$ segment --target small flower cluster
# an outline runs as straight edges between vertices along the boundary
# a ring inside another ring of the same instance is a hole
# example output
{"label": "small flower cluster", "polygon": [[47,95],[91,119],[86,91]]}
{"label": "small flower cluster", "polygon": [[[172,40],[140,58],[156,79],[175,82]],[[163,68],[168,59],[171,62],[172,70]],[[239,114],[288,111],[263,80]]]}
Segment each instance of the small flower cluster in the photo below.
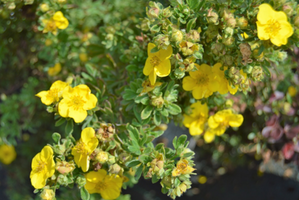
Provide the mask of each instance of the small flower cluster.
{"label": "small flower cluster", "polygon": [[76,123],[80,123],[80,122],[84,121],[87,116],[87,110],[90,110],[96,107],[97,101],[96,96],[92,94],[88,86],[83,84],[74,87],[74,88],[70,87],[68,83],[59,80],[54,82],[48,91],[42,91],[35,95],[41,98],[42,103],[48,106],[53,105],[53,107],[50,107],[52,111],[58,107],[58,112],[60,116],[67,118],[73,118]]}
{"label": "small flower cluster", "polygon": [[231,109],[227,109],[219,111],[214,115],[213,115],[208,118],[208,112],[209,112],[207,104],[202,104],[199,102],[197,102],[191,105],[192,112],[188,115],[184,114],[184,119],[183,123],[189,130],[191,135],[195,136],[196,135],[200,135],[204,132],[204,140],[208,143],[212,142],[215,138],[215,135],[220,136],[225,133],[226,130],[229,126],[234,127],[238,127],[242,125],[243,121],[243,116],[239,114],[234,114]]}

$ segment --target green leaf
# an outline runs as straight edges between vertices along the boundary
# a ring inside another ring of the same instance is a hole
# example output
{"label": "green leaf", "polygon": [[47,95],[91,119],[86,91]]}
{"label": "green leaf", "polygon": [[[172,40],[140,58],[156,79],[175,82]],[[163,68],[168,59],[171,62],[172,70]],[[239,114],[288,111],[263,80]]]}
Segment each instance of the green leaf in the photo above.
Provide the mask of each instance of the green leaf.
{"label": "green leaf", "polygon": [[189,20],[187,24],[187,27],[186,30],[188,34],[190,30],[194,28],[196,24],[196,19],[198,18],[194,18],[190,20]]}
{"label": "green leaf", "polygon": [[188,4],[190,8],[196,11],[197,11],[198,7],[199,8],[201,1],[199,0],[187,0],[187,4]]}
{"label": "green leaf", "polygon": [[177,136],[175,136],[173,140],[173,147],[176,149],[178,145],[177,144]]}
{"label": "green leaf", "polygon": [[136,93],[136,92],[131,89],[126,89],[124,95],[123,94],[123,99],[127,100],[131,100],[135,98],[137,94]]}
{"label": "green leaf", "polygon": [[158,47],[156,45],[152,50],[151,48],[151,53],[155,53],[159,51]]}
{"label": "green leaf", "polygon": [[163,116],[168,117],[169,115],[168,110],[164,108],[163,109],[159,111]]}
{"label": "green leaf", "polygon": [[140,155],[141,154],[140,147],[138,146],[132,145],[134,146],[129,146],[128,148],[130,152],[136,154],[136,155]]}
{"label": "green leaf", "polygon": [[156,183],[160,180],[159,179],[155,173],[152,177],[152,183]]}
{"label": "green leaf", "polygon": [[97,73],[97,70],[91,65],[87,63],[86,65],[85,63],[85,67],[87,71],[92,77],[96,77]]}
{"label": "green leaf", "polygon": [[82,187],[80,191],[81,199],[84,200],[89,200],[90,199],[90,195],[86,189],[84,188],[86,187]]}
{"label": "green leaf", "polygon": [[135,180],[138,181],[142,174],[143,170],[143,164],[141,164],[136,171],[135,176]]}
{"label": "green leaf", "polygon": [[71,119],[67,121],[67,126],[66,124],[65,131],[66,135],[71,135],[73,131],[73,125],[74,127],[73,120]]}
{"label": "green leaf", "polygon": [[[152,32],[156,33],[160,31],[160,26],[156,24],[157,25],[155,25],[150,28],[151,32]],[[152,53],[152,50],[151,51]]]}
{"label": "green leaf", "polygon": [[142,163],[138,160],[132,160],[127,162],[126,161],[126,166],[129,167],[133,167],[138,165]]}
{"label": "green leaf", "polygon": [[88,46],[87,47],[87,51],[88,55],[92,57],[97,56],[101,54],[104,54],[105,52],[105,47],[102,45],[92,44]]}
{"label": "green leaf", "polygon": [[56,132],[52,134],[52,138],[56,144],[57,143],[60,141],[61,137],[62,136],[58,133]]}
{"label": "green leaf", "polygon": [[181,114],[181,109],[178,105],[170,103],[168,106],[168,110],[170,114],[175,115],[179,114],[180,112]]}
{"label": "green leaf", "polygon": [[164,143],[160,143],[156,145],[155,150],[157,151],[163,148],[164,147]]}
{"label": "green leaf", "polygon": [[145,119],[149,118],[152,112],[153,108],[153,107],[149,105],[147,106],[142,110],[141,114],[141,118],[144,119]]}
{"label": "green leaf", "polygon": [[129,64],[131,65],[126,66],[126,70],[132,72],[137,71],[138,67],[134,64]]}
{"label": "green leaf", "polygon": [[178,148],[179,146],[184,144],[187,139],[187,136],[186,135],[182,135],[178,138],[177,143]]}
{"label": "green leaf", "polygon": [[57,127],[63,124],[66,120],[65,118],[60,118],[59,120],[55,122],[55,126]]}
{"label": "green leaf", "polygon": [[92,81],[93,79],[91,76],[84,72],[81,73],[81,74],[83,78],[87,80]]}
{"label": "green leaf", "polygon": [[137,144],[139,140],[139,133],[137,129],[135,127],[129,126],[129,130],[128,131],[131,139],[136,141]]}
{"label": "green leaf", "polygon": [[154,115],[154,116],[153,120],[156,126],[159,126],[161,123],[161,119],[160,112],[156,112]]}
{"label": "green leaf", "polygon": [[268,77],[272,76],[271,75],[271,74],[267,66],[263,65],[261,65],[263,69],[263,70]]}

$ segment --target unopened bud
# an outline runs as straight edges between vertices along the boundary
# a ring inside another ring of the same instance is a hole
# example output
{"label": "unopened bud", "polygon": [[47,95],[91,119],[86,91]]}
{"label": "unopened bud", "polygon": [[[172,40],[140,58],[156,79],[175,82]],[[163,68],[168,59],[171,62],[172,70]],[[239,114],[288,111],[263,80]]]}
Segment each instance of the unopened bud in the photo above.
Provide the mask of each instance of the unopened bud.
{"label": "unopened bud", "polygon": [[157,107],[158,108],[162,108],[164,104],[164,100],[162,96],[158,96],[160,97],[153,97],[151,100],[152,105]]}
{"label": "unopened bud", "polygon": [[196,30],[190,30],[190,31],[186,36],[186,40],[194,42],[198,42],[200,39],[200,35],[198,31]]}
{"label": "unopened bud", "polygon": [[238,18],[237,21],[237,26],[238,26],[242,29],[246,28],[248,25],[248,20],[246,18],[242,17],[240,18]]}
{"label": "unopened bud", "polygon": [[213,43],[211,47],[211,50],[214,55],[219,56],[223,55],[224,51],[224,47],[226,47],[221,43]]}
{"label": "unopened bud", "polygon": [[67,174],[71,172],[75,169],[75,166],[74,161],[69,162],[63,161],[58,161],[56,164],[56,170],[62,174]]}
{"label": "unopened bud", "polygon": [[40,6],[41,11],[43,12],[47,12],[49,9],[49,5],[45,3],[42,3]]}
{"label": "unopened bud", "polygon": [[291,16],[293,14],[293,10],[294,11],[290,2],[287,3],[282,6],[283,13],[284,12],[289,16]]}
{"label": "unopened bud", "polygon": [[153,7],[149,9],[147,14],[150,19],[153,19],[158,17],[159,15],[159,9],[154,7]]}
{"label": "unopened bud", "polygon": [[162,10],[162,14],[164,18],[168,18],[172,16],[172,13],[170,7],[168,7]]}
{"label": "unopened bud", "polygon": [[106,163],[109,157],[109,154],[108,153],[104,151],[100,151],[96,156],[96,160],[100,163],[102,164]]}
{"label": "unopened bud", "polygon": [[76,180],[76,184],[77,183],[79,187],[83,187],[86,183],[86,179],[83,175],[79,175]]}
{"label": "unopened bud", "polygon": [[154,38],[156,44],[159,44],[157,45],[159,49],[167,49],[170,44],[169,37],[166,35],[161,34],[159,35],[158,36]]}
{"label": "unopened bud", "polygon": [[261,81],[263,78],[263,71],[262,67],[258,66],[254,66],[256,67],[253,67],[251,75],[254,81]]}
{"label": "unopened bud", "polygon": [[119,165],[115,163],[116,164],[111,165],[109,168],[109,172],[113,174],[118,174],[123,172],[123,170]]}
{"label": "unopened bud", "polygon": [[49,189],[44,189],[42,193],[40,195],[41,199],[44,200],[54,200],[55,198],[55,192],[53,190]]}
{"label": "unopened bud", "polygon": [[222,43],[227,46],[231,46],[234,42],[235,41],[234,37],[226,37],[228,38],[223,38]]}
{"label": "unopened bud", "polygon": [[218,14],[211,9],[210,9],[208,13],[207,18],[208,23],[214,24],[217,25],[219,23],[218,20],[219,17]]}
{"label": "unopened bud", "polygon": [[233,28],[235,28],[236,24],[236,19],[232,17],[230,18],[228,18],[226,22],[227,26]]}
{"label": "unopened bud", "polygon": [[179,30],[175,29],[177,30],[173,30],[172,35],[171,37],[173,41],[177,42],[181,42],[183,39],[183,32]]}

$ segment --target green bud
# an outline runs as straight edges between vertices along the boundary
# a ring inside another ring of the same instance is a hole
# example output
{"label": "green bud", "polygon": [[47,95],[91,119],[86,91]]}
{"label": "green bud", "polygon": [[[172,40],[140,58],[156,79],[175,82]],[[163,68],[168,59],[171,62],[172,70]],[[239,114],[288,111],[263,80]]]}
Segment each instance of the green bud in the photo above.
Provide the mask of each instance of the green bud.
{"label": "green bud", "polygon": [[115,163],[116,161],[115,156],[109,155],[109,157],[107,161],[108,164],[110,165]]}
{"label": "green bud", "polygon": [[228,27],[224,29],[225,37],[229,37],[233,36],[234,32],[234,29],[230,27]]}
{"label": "green bud", "polygon": [[292,16],[294,11],[293,8],[293,7],[292,3],[288,2],[289,3],[284,4],[282,8],[283,12],[285,12],[288,16]]}
{"label": "green bud", "polygon": [[287,56],[287,52],[282,51],[278,53],[278,57],[280,60],[281,61],[285,60],[286,59],[288,55]]}
{"label": "green bud", "polygon": [[231,17],[226,20],[226,24],[228,27],[235,28],[236,24],[237,23],[235,18]]}
{"label": "green bud", "polygon": [[147,13],[148,17],[151,19],[157,18],[159,15],[159,8],[157,8],[153,7],[149,9]]}
{"label": "green bud", "polygon": [[114,36],[114,35],[110,33],[106,35],[105,39],[111,41],[113,40]]}
{"label": "green bud", "polygon": [[219,18],[218,14],[211,9],[210,9],[208,13],[207,18],[208,23],[217,25],[219,23],[218,18]]}
{"label": "green bud", "polygon": [[183,32],[177,29],[174,29],[171,36],[172,40],[176,42],[181,42],[182,41],[184,36],[183,37]]}
{"label": "green bud", "polygon": [[211,50],[214,55],[219,56],[223,55],[224,53],[224,49],[225,51],[224,47],[226,47],[221,43],[213,43],[211,47]]}
{"label": "green bud", "polygon": [[226,55],[221,58],[221,59],[223,63],[224,66],[232,66],[234,63],[234,57],[233,57],[229,55]]}
{"label": "green bud", "polygon": [[86,179],[83,175],[79,175],[76,180],[76,182],[80,188],[83,187],[86,183]]}
{"label": "green bud", "polygon": [[205,33],[207,40],[207,42],[209,42],[219,34],[218,27],[212,24],[211,23],[208,27],[208,28]]}
{"label": "green bud", "polygon": [[169,7],[168,7],[164,9],[163,8],[162,13],[163,17],[168,18],[172,16],[171,8]]}
{"label": "green bud", "polygon": [[69,183],[67,176],[62,174],[59,174],[57,178],[57,181],[60,185],[67,186]]}
{"label": "green bud", "polygon": [[190,31],[186,36],[186,40],[194,42],[198,42],[200,39],[200,35],[198,31],[196,30],[190,30]]}
{"label": "green bud", "polygon": [[248,25],[248,20],[246,18],[242,17],[240,18],[238,18],[237,21],[237,26],[241,28],[241,29],[245,29]]}
{"label": "green bud", "polygon": [[238,74],[239,74],[239,70],[235,67],[231,67],[230,69],[229,67],[229,73],[228,74],[230,78],[236,77],[234,76]]}
{"label": "green bud", "polygon": [[160,97],[152,97],[151,101],[152,105],[157,107],[158,108],[162,108],[164,104],[164,100],[162,96],[158,96]]}
{"label": "green bud", "polygon": [[96,160],[100,163],[103,164],[107,162],[109,157],[109,153],[108,153],[104,151],[100,151],[96,156]]}
{"label": "green bud", "polygon": [[49,113],[53,113],[54,112],[54,108],[51,106],[47,106],[47,112]]}
{"label": "green bud", "polygon": [[185,75],[185,70],[180,68],[176,68],[174,73],[175,77],[175,78],[180,79],[182,79]]}
{"label": "green bud", "polygon": [[140,30],[147,32],[145,31],[149,31],[150,27],[150,20],[146,18],[142,20],[140,28],[142,29]]}
{"label": "green bud", "polygon": [[122,174],[124,170],[122,169],[124,168],[122,168],[117,164],[116,163],[112,165],[109,167],[109,172],[113,174]]}
{"label": "green bud", "polygon": [[251,75],[254,81],[261,81],[263,78],[263,71],[262,67],[258,66],[254,66],[256,67],[253,67]]}
{"label": "green bud", "polygon": [[223,38],[222,41],[223,44],[227,46],[231,46],[234,42],[235,41],[234,37],[226,37],[228,38]]}
{"label": "green bud", "polygon": [[159,45],[157,45],[159,49],[167,49],[167,48],[170,44],[169,37],[166,35],[161,34],[159,35],[158,36],[154,38],[155,43],[157,44]]}
{"label": "green bud", "polygon": [[45,188],[47,189],[44,189],[42,193],[40,195],[41,199],[44,200],[54,200],[55,198],[55,192],[51,189]]}

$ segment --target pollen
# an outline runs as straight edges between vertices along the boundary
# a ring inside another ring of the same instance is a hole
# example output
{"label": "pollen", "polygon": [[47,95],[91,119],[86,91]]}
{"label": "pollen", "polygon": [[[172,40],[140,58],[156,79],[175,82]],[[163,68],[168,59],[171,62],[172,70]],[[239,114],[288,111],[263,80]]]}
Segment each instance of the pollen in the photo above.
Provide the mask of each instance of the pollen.
{"label": "pollen", "polygon": [[68,105],[69,107],[73,107],[74,110],[78,110],[83,108],[83,107],[86,102],[87,101],[84,101],[82,96],[76,95],[72,97],[71,101],[69,101]]}
{"label": "pollen", "polygon": [[273,36],[276,36],[281,29],[281,25],[280,24],[277,20],[271,19],[269,21],[268,19],[267,26],[265,29],[265,32]]}
{"label": "pollen", "polygon": [[157,56],[153,56],[152,58],[151,56],[150,63],[154,66],[158,66],[161,62],[161,61]]}

